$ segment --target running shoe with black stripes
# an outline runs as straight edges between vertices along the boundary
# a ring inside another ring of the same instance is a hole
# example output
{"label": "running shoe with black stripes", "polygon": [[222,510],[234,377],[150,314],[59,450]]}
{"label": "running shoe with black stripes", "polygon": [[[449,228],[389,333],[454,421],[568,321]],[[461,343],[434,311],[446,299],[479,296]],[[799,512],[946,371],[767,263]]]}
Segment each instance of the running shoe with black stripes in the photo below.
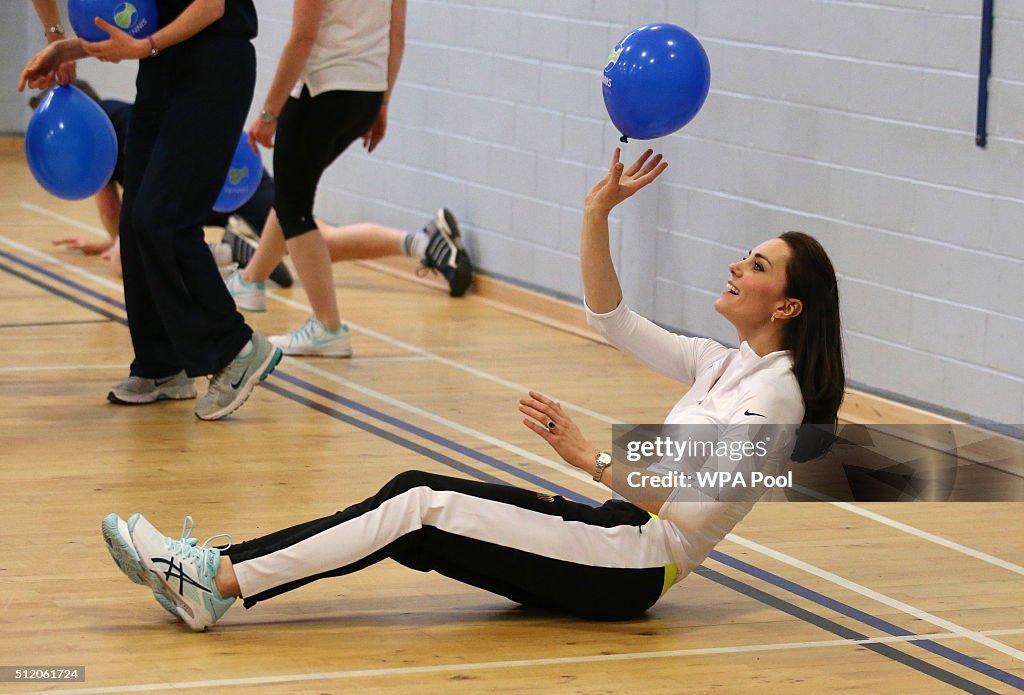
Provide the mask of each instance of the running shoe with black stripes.
{"label": "running shoe with black stripes", "polygon": [[424,228],[424,232],[430,236],[425,256],[421,261],[423,266],[422,271],[440,272],[448,282],[450,290],[450,296],[457,297],[464,295],[470,286],[473,274],[473,268],[468,254],[462,243],[458,223],[451,211],[446,208],[441,208],[433,219]]}
{"label": "running shoe with black stripes", "polygon": [[[230,215],[224,230],[221,243],[227,244],[231,250],[232,260],[241,268],[245,268],[249,263],[254,255],[259,242],[259,235],[247,221],[237,215]],[[281,260],[270,274],[269,279],[282,288],[290,288],[293,284],[293,278],[285,263]]]}

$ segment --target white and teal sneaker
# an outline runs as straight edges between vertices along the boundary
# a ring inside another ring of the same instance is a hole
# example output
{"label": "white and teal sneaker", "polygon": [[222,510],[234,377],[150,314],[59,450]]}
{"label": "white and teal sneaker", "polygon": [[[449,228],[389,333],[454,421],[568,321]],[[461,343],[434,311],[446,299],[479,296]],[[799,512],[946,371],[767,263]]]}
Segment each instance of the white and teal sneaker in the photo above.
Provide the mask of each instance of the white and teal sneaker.
{"label": "white and teal sneaker", "polygon": [[[102,533],[108,550],[115,562],[121,570],[133,583],[152,587],[154,597],[161,606],[176,618],[181,619],[176,609],[176,604],[172,598],[164,594],[158,579],[155,575],[151,577],[143,566],[131,539],[131,525],[116,514],[112,513],[104,518],[101,524]],[[135,515],[129,521],[137,522],[139,515]],[[188,539],[194,544],[196,539]]]}
{"label": "white and teal sneaker", "polygon": [[242,271],[236,267],[233,272],[229,273],[223,280],[237,307],[243,310],[253,312],[266,312],[266,304],[265,283],[259,281],[248,283],[241,278]]}
{"label": "white and teal sneaker", "polygon": [[[210,538],[201,546],[195,546],[195,540],[189,537],[192,527],[192,517],[186,517],[181,539],[175,540],[162,534],[140,514],[133,514],[122,526],[113,514],[104,519],[104,536],[108,538],[108,548],[120,568],[133,581],[147,584],[153,589],[158,601],[181,619],[194,631],[203,631],[223,616],[235,601],[234,596],[222,597],[215,586],[215,577],[219,568],[221,550],[208,545],[216,536]],[[112,542],[107,534],[108,520],[115,517],[109,524],[117,528]],[[130,544],[123,543],[125,531],[130,539]]]}
{"label": "white and teal sneaker", "polygon": [[282,350],[285,355],[302,356],[350,357],[352,353],[351,340],[348,327],[344,322],[335,330],[330,330],[321,322],[311,315],[300,327],[285,335],[270,336],[270,342]]}

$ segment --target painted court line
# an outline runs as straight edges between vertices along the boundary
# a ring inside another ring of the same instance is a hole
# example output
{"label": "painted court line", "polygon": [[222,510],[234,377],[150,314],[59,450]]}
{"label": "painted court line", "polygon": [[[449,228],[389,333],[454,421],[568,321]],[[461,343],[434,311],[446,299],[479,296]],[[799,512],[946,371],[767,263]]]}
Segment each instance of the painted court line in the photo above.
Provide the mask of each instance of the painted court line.
{"label": "painted court line", "polygon": [[11,372],[40,372],[66,370],[111,370],[124,371],[125,367],[124,364],[110,365],[63,365],[4,367],[0,367],[0,373]]}
{"label": "painted court line", "polygon": [[727,539],[756,552],[818,577],[843,588],[871,599],[943,629],[955,633],[959,636],[1000,652],[1024,662],[1024,652],[1004,644],[977,631],[970,630],[945,619],[922,610],[828,571],[734,534],[730,534]]}
{"label": "painted court line", "polygon": [[[655,659],[813,649],[846,648],[870,644],[889,644],[911,642],[926,639],[935,641],[961,638],[953,632],[936,634],[904,637],[890,636],[851,640],[841,639],[801,642],[728,646],[645,652],[483,662],[325,672],[242,678],[171,682],[60,690],[64,695],[92,695],[96,693],[121,693],[150,692],[178,689],[193,689],[265,685],[323,680],[337,680],[425,674],[456,673],[494,669],[533,668],[552,665],[566,665]],[[1024,629],[990,631],[986,634],[1013,635],[1024,634]]]}
{"label": "painted court line", "polygon": [[1024,575],[1024,567],[942,537],[846,502],[833,502],[832,504],[846,511],[856,514],[915,536],[933,543],[975,558],[1018,574]]}
{"label": "painted court line", "polygon": [[14,248],[23,253],[51,264],[55,264],[64,270],[85,278],[106,288],[123,295],[123,288],[122,284],[96,274],[63,261],[51,255],[40,251],[4,236],[0,235],[0,243]]}
{"label": "painted court line", "polygon": [[[457,361],[449,359],[420,347],[411,344],[362,325],[346,320],[350,328],[393,346],[430,359],[450,367],[467,373],[479,378],[505,387],[524,395],[531,389],[527,386],[513,382]],[[619,424],[618,420],[572,402],[560,400],[561,405],[600,421],[611,424]],[[290,307],[306,312],[311,311],[310,307],[306,304],[268,292],[267,297]]]}
{"label": "painted court line", "polygon": [[[539,464],[563,474],[588,483],[597,488],[604,489],[603,485],[594,481],[581,471],[559,463],[477,430],[460,424],[452,420],[387,395],[339,376],[301,360],[285,358],[285,363],[290,368],[297,368],[394,407],[452,430],[456,431],[525,459]],[[510,419],[518,415],[518,410],[514,411],[510,402]]]}

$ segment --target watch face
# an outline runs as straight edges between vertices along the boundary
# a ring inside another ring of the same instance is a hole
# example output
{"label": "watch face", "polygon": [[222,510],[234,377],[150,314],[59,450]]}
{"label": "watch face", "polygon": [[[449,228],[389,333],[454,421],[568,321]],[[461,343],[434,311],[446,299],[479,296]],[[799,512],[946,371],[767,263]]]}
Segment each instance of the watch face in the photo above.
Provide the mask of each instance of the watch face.
{"label": "watch face", "polygon": [[596,457],[596,461],[599,465],[608,466],[612,461],[612,456],[607,452],[600,452]]}

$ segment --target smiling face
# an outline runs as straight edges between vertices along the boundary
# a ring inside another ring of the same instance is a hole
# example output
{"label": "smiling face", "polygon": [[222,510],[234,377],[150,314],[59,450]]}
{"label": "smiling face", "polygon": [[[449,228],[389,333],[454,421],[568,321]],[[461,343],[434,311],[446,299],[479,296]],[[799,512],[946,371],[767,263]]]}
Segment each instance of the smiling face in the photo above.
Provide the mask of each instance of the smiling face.
{"label": "smiling face", "polygon": [[785,294],[787,283],[786,268],[791,255],[790,247],[781,239],[775,238],[766,241],[755,247],[747,257],[729,266],[730,275],[724,292],[715,301],[714,308],[736,327],[741,339],[745,341],[747,335],[768,327],[774,314],[776,321],[791,318],[799,313],[800,306],[793,306],[793,300],[788,299]]}

